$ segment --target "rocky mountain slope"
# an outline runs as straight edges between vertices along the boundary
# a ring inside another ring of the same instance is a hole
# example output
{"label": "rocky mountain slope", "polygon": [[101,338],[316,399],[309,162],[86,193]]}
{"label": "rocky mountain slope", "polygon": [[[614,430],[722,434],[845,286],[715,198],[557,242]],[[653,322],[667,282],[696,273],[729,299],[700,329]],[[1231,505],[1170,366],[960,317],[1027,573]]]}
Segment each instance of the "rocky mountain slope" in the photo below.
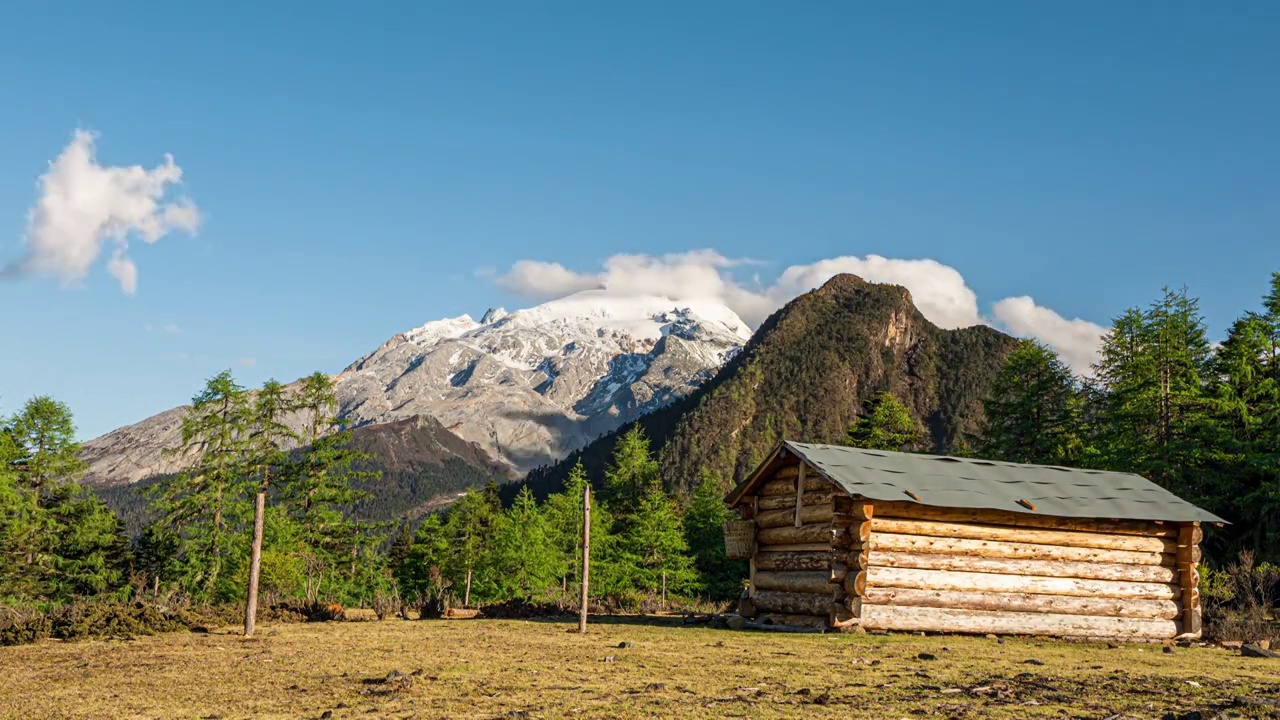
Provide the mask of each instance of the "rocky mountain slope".
{"label": "rocky mountain slope", "polygon": [[[356,504],[352,511],[358,518],[373,521],[396,521],[406,518],[415,519],[453,500],[469,488],[480,487],[490,482],[505,483],[512,479],[510,467],[491,459],[483,449],[460,439],[431,418],[416,417],[392,422],[362,427],[351,433],[354,447],[372,457],[356,469],[381,472],[379,479],[355,481],[356,488],[371,491],[373,496]],[[152,511],[141,491],[165,476],[154,476],[143,481],[95,487],[95,492],[125,520],[127,530],[132,534],[139,532],[151,518]]]}
{"label": "rocky mountain slope", "polygon": [[[1017,340],[986,326],[942,331],[920,315],[905,287],[868,283],[852,275],[839,275],[816,290],[795,299],[768,319],[740,354],[693,395],[638,420],[659,452],[663,479],[672,490],[689,489],[704,468],[715,474],[727,488],[750,472],[782,437],[809,442],[841,442],[847,427],[875,393],[890,389],[928,429],[933,452],[950,452],[960,439],[977,431],[982,420],[982,402],[1003,361]],[[581,459],[592,478],[601,478],[618,434],[629,428],[623,427],[552,466],[530,473],[528,481],[538,495],[558,489],[570,466]]]}
{"label": "rocky mountain slope", "polygon": [[[739,351],[751,332],[731,310],[715,302],[675,302],[663,297],[610,297],[598,291],[586,291],[511,314],[492,309],[477,322],[468,316],[432,322],[394,337],[335,376],[341,415],[355,428],[424,417],[436,419],[448,432],[481,448],[486,455],[518,473],[553,460],[622,424],[689,394]],[[163,449],[179,445],[183,408],[176,408],[85,443],[85,458],[89,463],[88,483],[98,485],[129,483],[181,470],[180,460],[165,456]]]}

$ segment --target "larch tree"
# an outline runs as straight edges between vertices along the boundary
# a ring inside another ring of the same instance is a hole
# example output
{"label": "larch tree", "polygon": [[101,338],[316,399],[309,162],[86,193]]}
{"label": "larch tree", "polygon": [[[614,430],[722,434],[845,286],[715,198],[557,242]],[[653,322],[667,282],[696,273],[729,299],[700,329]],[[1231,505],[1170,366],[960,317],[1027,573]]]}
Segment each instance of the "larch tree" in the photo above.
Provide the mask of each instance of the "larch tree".
{"label": "larch tree", "polygon": [[746,573],[746,561],[731,561],[727,559],[724,538],[724,525],[735,516],[724,502],[721,483],[713,474],[704,469],[700,482],[693,492],[683,518],[685,540],[693,555],[694,565],[699,577],[698,582],[699,589],[718,601],[736,598],[741,590],[743,577]]}
{"label": "larch tree", "polygon": [[637,509],[640,503],[655,487],[661,490],[659,466],[650,451],[650,443],[642,428],[637,424],[619,438],[614,449],[612,461],[605,471],[605,482],[606,500],[620,517],[624,517]]}
{"label": "larch tree", "polygon": [[181,446],[170,451],[173,455],[194,460],[192,467],[170,480],[156,486],[157,500],[163,524],[179,538],[185,560],[187,580],[192,589],[211,597],[216,592],[224,561],[223,555],[230,535],[228,517],[238,496],[242,491],[252,414],[248,395],[227,370],[209,379],[203,391],[194,397],[190,409],[182,419]]}
{"label": "larch tree", "polygon": [[660,486],[655,483],[641,499],[622,536],[625,555],[632,564],[633,583],[639,589],[655,592],[664,587],[671,592],[683,592],[693,588],[697,580],[685,537],[682,519],[674,502],[665,495]]}
{"label": "larch tree", "polygon": [[1008,358],[994,382],[989,396],[985,402],[985,423],[977,453],[981,457],[1012,462],[1058,465],[1073,465],[1079,462],[1084,452],[1082,424],[1082,400],[1073,374],[1051,349],[1034,340],[1023,340]]}
{"label": "larch tree", "polygon": [[350,516],[352,506],[371,495],[357,488],[354,483],[376,478],[378,473],[359,469],[359,465],[370,458],[353,446],[351,434],[338,419],[336,390],[330,376],[317,372],[301,380],[295,395],[295,406],[305,420],[298,438],[301,447],[285,470],[281,485],[282,504],[301,527],[301,538],[307,547],[306,572],[306,592],[308,602],[317,602],[321,585],[327,573],[344,560],[351,561],[359,551],[358,542],[366,530]]}
{"label": "larch tree", "polygon": [[244,622],[244,636],[252,636],[255,630],[267,498],[273,479],[286,462],[285,446],[297,441],[297,436],[285,422],[286,417],[296,409],[294,402],[284,385],[273,379],[268,381],[255,394],[250,415],[247,447],[248,463],[247,471],[254,484],[254,507],[249,571]]}
{"label": "larch tree", "polygon": [[66,404],[47,396],[39,396],[29,400],[11,422],[10,434],[22,453],[15,463],[19,476],[33,492],[32,502],[38,502],[40,495],[52,490],[58,483],[78,481],[86,466],[79,456],[81,447],[75,440],[75,428],[71,411]]}
{"label": "larch tree", "polygon": [[852,423],[846,433],[846,445],[867,449],[909,452],[918,449],[925,441],[925,431],[911,415],[907,407],[890,392],[882,392],[875,395],[869,403],[865,414]]}

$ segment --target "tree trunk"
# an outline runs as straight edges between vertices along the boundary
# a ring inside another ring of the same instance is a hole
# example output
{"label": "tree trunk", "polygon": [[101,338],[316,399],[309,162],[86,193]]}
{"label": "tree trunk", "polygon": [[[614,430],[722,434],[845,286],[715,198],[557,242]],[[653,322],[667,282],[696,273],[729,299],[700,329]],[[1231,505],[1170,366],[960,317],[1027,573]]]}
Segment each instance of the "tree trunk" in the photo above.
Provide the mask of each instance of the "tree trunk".
{"label": "tree trunk", "polygon": [[472,580],[472,568],[468,566],[466,577],[464,593],[464,607],[468,607],[470,604],[470,595]]}
{"label": "tree trunk", "polygon": [[579,618],[579,632],[585,634],[587,630],[589,587],[590,522],[590,485],[585,485],[583,499],[583,530],[582,553],[581,586],[581,596]]}
{"label": "tree trunk", "polygon": [[265,508],[266,496],[265,489],[260,489],[255,498],[254,523],[251,552],[249,577],[244,625],[244,636],[248,637],[253,635],[255,629],[263,536],[264,532]]}

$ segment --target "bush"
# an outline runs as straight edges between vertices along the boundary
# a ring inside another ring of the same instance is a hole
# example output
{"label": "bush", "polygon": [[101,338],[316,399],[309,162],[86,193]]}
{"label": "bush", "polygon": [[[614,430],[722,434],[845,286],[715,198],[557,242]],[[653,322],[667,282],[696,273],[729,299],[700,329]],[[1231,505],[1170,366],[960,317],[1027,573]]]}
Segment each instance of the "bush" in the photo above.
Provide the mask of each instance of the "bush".
{"label": "bush", "polygon": [[14,645],[34,642],[46,638],[69,640],[97,637],[129,637],[189,629],[194,623],[193,617],[183,610],[169,610],[141,603],[97,602],[77,602],[66,605],[43,608],[30,606],[21,608],[6,607],[0,615],[0,645]]}
{"label": "bush", "polygon": [[1273,616],[1280,593],[1280,567],[1269,563],[1256,564],[1253,552],[1245,550],[1240,552],[1238,560],[1224,570],[1206,569],[1201,576],[1200,588],[1204,614],[1206,637],[1216,640],[1235,640],[1247,642],[1261,640],[1280,642],[1280,629]]}

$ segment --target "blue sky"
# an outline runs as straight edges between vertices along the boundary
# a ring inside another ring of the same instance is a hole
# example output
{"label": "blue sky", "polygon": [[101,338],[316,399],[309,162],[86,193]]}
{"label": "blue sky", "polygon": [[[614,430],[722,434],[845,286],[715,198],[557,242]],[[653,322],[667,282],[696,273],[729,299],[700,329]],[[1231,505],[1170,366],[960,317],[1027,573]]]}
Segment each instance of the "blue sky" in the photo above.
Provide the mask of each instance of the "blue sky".
{"label": "blue sky", "polygon": [[1062,317],[1104,324],[1124,307],[1153,300],[1163,285],[1189,285],[1217,332],[1261,297],[1270,271],[1280,269],[1280,94],[1280,3],[1198,3],[365,3],[270,3],[19,3],[0,11],[0,266],[20,264],[40,178],[81,128],[96,132],[97,164],[154,168],[170,153],[184,175],[169,197],[189,196],[202,216],[194,237],[178,229],[153,244],[130,240],[138,288],[129,296],[107,270],[110,243],[82,283],[31,273],[0,280],[0,412],[12,411],[30,395],[47,393],[71,403],[86,439],[187,400],[214,371],[231,366],[245,383],[339,369],[397,332],[435,318],[531,304],[542,289],[499,279],[519,260],[536,260],[591,274],[618,253],[665,255],[707,248],[760,263],[716,270],[748,286],[768,289],[785,268],[846,256],[933,260],[961,274],[985,319],[1001,299],[1026,296]]}

